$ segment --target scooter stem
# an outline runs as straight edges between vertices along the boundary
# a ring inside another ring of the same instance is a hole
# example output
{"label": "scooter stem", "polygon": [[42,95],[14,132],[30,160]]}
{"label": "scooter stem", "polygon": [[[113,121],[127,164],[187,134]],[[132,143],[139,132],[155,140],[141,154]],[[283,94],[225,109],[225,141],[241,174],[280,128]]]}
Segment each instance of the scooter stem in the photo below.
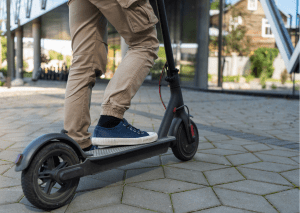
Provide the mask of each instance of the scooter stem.
{"label": "scooter stem", "polygon": [[175,117],[180,117],[184,123],[185,128],[188,133],[187,136],[189,143],[193,142],[189,125],[189,118],[184,109],[179,110],[174,112],[174,108],[177,108],[184,105],[179,79],[178,71],[175,67],[175,65],[172,48],[166,12],[165,7],[164,0],[156,0],[160,21],[161,28],[164,41],[164,45],[168,64],[167,75],[168,80],[170,85],[170,89],[171,95],[170,100],[163,118],[158,132],[158,137],[159,139],[167,136],[173,119]]}

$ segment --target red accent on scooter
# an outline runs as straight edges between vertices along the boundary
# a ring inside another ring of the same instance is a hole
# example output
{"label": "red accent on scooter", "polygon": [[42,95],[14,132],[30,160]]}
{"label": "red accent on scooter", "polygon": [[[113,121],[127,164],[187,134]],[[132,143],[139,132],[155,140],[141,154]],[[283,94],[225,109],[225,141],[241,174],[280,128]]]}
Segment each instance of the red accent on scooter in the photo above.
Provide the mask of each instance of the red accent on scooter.
{"label": "red accent on scooter", "polygon": [[193,138],[195,135],[193,125],[191,125],[191,131]]}
{"label": "red accent on scooter", "polygon": [[173,110],[173,113],[177,112],[176,111],[176,106]]}

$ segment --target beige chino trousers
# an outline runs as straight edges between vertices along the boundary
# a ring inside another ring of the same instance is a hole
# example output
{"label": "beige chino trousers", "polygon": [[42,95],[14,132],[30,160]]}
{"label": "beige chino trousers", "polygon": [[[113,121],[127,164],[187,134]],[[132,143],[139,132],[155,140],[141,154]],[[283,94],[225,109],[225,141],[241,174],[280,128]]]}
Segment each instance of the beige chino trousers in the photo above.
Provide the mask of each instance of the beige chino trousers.
{"label": "beige chino trousers", "polygon": [[64,129],[68,131],[67,135],[73,138],[83,149],[91,145],[91,134],[87,131],[91,123],[90,112],[91,93],[96,80],[96,76],[105,73],[107,60],[107,20],[113,25],[129,46],[127,53],[106,88],[103,99],[101,115],[110,115],[122,119],[125,112],[130,106],[131,100],[138,90],[154,64],[154,60],[157,59],[157,55],[159,47],[155,25],[158,21],[148,0],[71,0],[68,2],[69,8],[69,23],[72,42],[73,58],[66,89],[64,115]]}

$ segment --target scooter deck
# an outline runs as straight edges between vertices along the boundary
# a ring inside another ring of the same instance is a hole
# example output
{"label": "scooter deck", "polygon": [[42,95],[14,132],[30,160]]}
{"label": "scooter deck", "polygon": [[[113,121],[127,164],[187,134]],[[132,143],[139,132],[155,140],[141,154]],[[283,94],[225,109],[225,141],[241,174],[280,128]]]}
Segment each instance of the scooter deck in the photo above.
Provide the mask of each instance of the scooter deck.
{"label": "scooter deck", "polygon": [[167,152],[170,144],[177,139],[173,136],[169,136],[158,140],[154,142],[140,145],[128,146],[123,146],[111,148],[106,148],[94,150],[85,153],[89,155],[83,163],[64,168],[60,170],[59,175],[61,181],[65,181],[73,178],[86,176],[109,170],[132,163],[138,161],[152,157]]}

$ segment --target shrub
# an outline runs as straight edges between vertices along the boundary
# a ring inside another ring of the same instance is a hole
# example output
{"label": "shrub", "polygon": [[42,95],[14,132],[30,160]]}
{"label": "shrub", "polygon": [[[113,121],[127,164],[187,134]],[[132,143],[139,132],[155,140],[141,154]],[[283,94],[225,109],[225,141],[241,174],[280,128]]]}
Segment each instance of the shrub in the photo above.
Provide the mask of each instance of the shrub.
{"label": "shrub", "polygon": [[266,81],[268,77],[267,70],[268,69],[264,68],[261,74],[260,79],[260,84],[261,84],[263,89],[266,88]]}
{"label": "shrub", "polygon": [[246,78],[246,82],[249,83],[251,82],[249,81],[252,81],[255,77],[254,76],[250,74],[251,75],[248,75],[244,78]]}
{"label": "shrub", "polygon": [[273,89],[277,89],[277,86],[274,84],[272,84],[271,88]]}
{"label": "shrub", "polygon": [[1,82],[0,80],[0,86],[3,86],[5,82]]}
{"label": "shrub", "polygon": [[281,76],[281,83],[284,84],[285,84],[286,80],[287,82],[288,74],[287,69],[285,69],[281,74],[280,78]]}
{"label": "shrub", "polygon": [[250,58],[251,63],[251,68],[252,72],[255,77],[260,77],[262,74],[264,68],[266,71],[267,77],[270,78],[272,77],[274,70],[273,63],[274,59],[278,56],[279,50],[275,48],[266,48],[262,47],[264,48],[259,48],[254,51],[254,56],[253,54]]}

